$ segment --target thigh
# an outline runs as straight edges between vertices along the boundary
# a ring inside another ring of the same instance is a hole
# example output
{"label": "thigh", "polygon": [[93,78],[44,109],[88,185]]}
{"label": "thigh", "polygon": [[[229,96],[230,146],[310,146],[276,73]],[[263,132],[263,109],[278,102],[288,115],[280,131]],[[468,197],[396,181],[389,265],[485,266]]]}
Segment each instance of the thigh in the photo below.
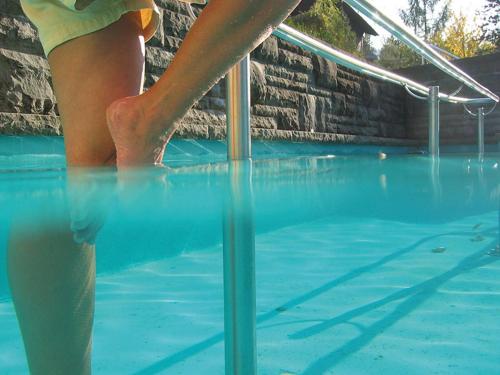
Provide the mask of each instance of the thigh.
{"label": "thigh", "polygon": [[127,96],[137,95],[142,91],[144,70],[144,39],[137,21],[138,13],[133,12],[123,15],[121,19],[101,30],[71,40],[60,45],[51,51],[48,57],[51,70],[53,83],[63,126],[68,166],[96,166],[114,163],[115,148],[107,127],[106,118],[106,109],[114,100]]}

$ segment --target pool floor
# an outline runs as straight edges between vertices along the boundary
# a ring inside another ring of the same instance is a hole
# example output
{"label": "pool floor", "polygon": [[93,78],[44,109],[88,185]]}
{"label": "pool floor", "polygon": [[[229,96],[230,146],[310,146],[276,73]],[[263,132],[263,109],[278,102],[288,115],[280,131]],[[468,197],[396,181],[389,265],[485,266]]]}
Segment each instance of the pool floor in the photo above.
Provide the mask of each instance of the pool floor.
{"label": "pool floor", "polygon": [[[376,219],[329,217],[260,234],[256,239],[257,317],[258,362],[259,374],[500,374],[500,325],[498,321],[500,306],[500,257],[492,251],[498,240],[498,212],[490,212],[442,224],[414,224]],[[172,258],[150,262],[116,272],[97,276],[93,352],[93,369],[96,374],[197,374],[224,374],[222,264],[222,246],[214,246],[194,253],[187,251]],[[4,302],[0,304],[1,321],[0,360],[3,374],[22,374],[28,371],[12,303]]]}

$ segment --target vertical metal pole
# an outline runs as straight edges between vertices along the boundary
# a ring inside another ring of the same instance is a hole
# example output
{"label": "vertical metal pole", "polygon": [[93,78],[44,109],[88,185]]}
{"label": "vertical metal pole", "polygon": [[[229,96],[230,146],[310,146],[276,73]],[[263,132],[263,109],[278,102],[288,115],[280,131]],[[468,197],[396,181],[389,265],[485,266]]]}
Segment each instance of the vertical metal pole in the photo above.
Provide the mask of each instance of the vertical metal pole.
{"label": "vertical metal pole", "polygon": [[250,57],[247,55],[242,61],[234,66],[229,72],[226,78],[226,101],[228,156],[228,160],[239,160],[246,159],[251,157],[251,138],[250,115]]}
{"label": "vertical metal pole", "polygon": [[478,120],[478,154],[479,160],[483,160],[484,156],[484,108],[480,107],[477,114]]}
{"label": "vertical metal pole", "polygon": [[229,173],[228,199],[224,217],[224,240],[223,244],[224,280],[225,371],[227,375],[256,375],[256,311],[255,270],[255,236],[251,177],[252,173],[250,123],[250,92],[249,57],[247,56],[228,73],[226,90],[228,155]]}
{"label": "vertical metal pole", "polygon": [[432,187],[432,193],[433,201],[436,207],[440,205],[442,200],[442,190],[440,180],[440,158],[429,158],[431,175]]}
{"label": "vertical metal pole", "polygon": [[251,185],[251,160],[242,160],[240,161],[229,161],[229,179],[228,200],[224,217],[223,267],[224,271],[224,304],[225,360],[226,375],[256,375],[256,317],[255,262],[255,237],[252,190]]}
{"label": "vertical metal pole", "polygon": [[439,110],[439,86],[433,86],[429,88],[428,104],[429,114],[429,154],[433,157],[439,157],[439,129],[440,125]]}

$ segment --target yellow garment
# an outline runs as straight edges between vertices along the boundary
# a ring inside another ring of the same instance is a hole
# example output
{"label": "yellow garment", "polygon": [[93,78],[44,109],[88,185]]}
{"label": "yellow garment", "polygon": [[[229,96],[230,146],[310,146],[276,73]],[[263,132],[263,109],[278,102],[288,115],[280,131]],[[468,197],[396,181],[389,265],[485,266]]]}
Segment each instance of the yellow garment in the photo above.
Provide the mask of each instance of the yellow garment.
{"label": "yellow garment", "polygon": [[[124,14],[131,11],[140,11],[140,20],[145,40],[149,40],[154,34],[159,24],[160,13],[153,0],[65,0],[21,0],[21,5],[26,15],[35,25],[39,32],[39,36],[46,56],[57,46],[69,40],[104,28],[116,21]],[[186,2],[204,4],[206,0],[180,0]]]}

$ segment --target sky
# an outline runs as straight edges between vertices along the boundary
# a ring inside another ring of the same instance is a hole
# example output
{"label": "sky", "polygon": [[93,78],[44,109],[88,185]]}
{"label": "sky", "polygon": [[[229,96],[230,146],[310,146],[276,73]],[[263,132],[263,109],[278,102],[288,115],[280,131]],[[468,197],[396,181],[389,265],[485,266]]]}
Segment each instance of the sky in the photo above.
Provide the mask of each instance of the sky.
{"label": "sky", "polygon": [[[461,11],[468,16],[470,24],[472,22],[477,11],[483,8],[486,0],[451,0],[452,9],[457,13]],[[390,1],[386,0],[369,0],[373,4],[383,12],[386,13],[394,18],[399,19],[399,9],[407,9],[407,0],[394,0]],[[379,34],[379,37],[373,37],[372,40],[374,46],[378,51],[383,44],[384,40],[390,35],[384,30],[374,23],[369,21],[370,23]]]}

